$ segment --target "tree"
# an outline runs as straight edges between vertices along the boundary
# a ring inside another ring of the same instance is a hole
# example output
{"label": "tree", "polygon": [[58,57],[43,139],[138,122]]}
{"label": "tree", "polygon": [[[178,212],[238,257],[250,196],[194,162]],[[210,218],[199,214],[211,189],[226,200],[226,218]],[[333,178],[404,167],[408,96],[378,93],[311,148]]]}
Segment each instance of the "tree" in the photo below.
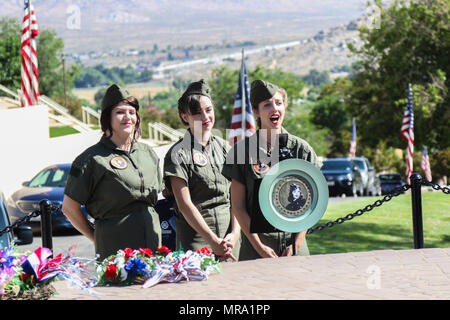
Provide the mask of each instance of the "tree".
{"label": "tree", "polygon": [[5,17],[0,20],[0,83],[5,86],[11,89],[16,89],[20,88],[21,78],[20,74],[21,70],[21,28],[17,19]]}
{"label": "tree", "polygon": [[351,120],[349,112],[349,107],[346,102],[347,97],[352,85],[351,81],[347,78],[339,78],[332,84],[325,85],[316,101],[312,104],[313,106],[311,112],[311,121],[319,128],[324,129],[328,129],[328,133],[325,139],[329,142],[330,147],[325,156],[347,156],[351,137],[350,133],[352,128]]}
{"label": "tree", "polygon": [[[37,41],[37,48],[39,79],[39,87],[40,93],[52,97],[56,97],[64,94],[64,80],[62,58],[64,44],[62,39],[57,37],[55,31],[50,29],[41,29]],[[20,89],[21,77],[21,28],[20,21],[15,18],[2,18],[0,21],[0,82],[11,89]],[[80,70],[77,65],[66,66],[66,82],[68,95],[74,86],[73,82]]]}
{"label": "tree", "polygon": [[386,140],[388,146],[404,149],[405,145],[399,134],[408,91],[408,84],[412,82],[414,91],[415,145],[428,145],[431,151],[441,150],[450,146],[450,129],[448,125],[450,121],[450,96],[449,92],[450,82],[450,67],[448,56],[450,49],[450,5],[448,0],[396,0],[386,9],[382,8],[381,1],[375,0],[375,4],[381,13],[378,21],[379,26],[375,28],[360,27],[359,32],[363,44],[359,47],[349,45],[350,50],[358,57],[359,69],[354,76],[353,87],[348,101],[351,106],[350,113],[361,123],[358,140],[370,147],[376,147],[380,140]]}
{"label": "tree", "polygon": [[323,71],[321,72],[315,69],[313,69],[309,71],[308,75],[302,77],[302,78],[308,85],[313,86],[318,86],[322,84],[327,84],[332,82],[327,71]]}

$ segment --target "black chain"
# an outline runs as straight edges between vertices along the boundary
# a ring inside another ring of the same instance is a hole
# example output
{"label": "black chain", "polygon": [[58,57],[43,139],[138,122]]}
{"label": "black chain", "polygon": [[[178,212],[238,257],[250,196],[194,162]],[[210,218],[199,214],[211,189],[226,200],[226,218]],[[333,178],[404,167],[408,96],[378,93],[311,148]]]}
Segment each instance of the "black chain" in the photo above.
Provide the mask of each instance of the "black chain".
{"label": "black chain", "polygon": [[336,225],[341,224],[346,221],[352,220],[354,217],[363,215],[365,213],[369,212],[376,207],[380,206],[384,203],[389,201],[393,198],[401,194],[411,188],[411,185],[407,184],[399,188],[395,189],[390,193],[386,195],[381,199],[376,200],[373,204],[368,204],[365,208],[356,210],[354,213],[349,214],[344,217],[339,218],[334,221],[330,221],[324,224],[317,225],[316,227],[310,228],[307,232],[307,234],[311,234],[315,232],[330,228]]}
{"label": "black chain", "polygon": [[[0,232],[0,236],[4,235],[3,234],[11,232],[14,229],[22,225],[26,224],[30,222],[31,218],[37,217],[41,215],[41,211],[39,210],[35,210],[27,215],[15,221],[13,224],[6,227],[2,230]],[[51,212],[56,211],[60,209],[58,205],[51,204],[50,206],[50,210]]]}
{"label": "black chain", "polygon": [[11,232],[13,229],[30,222],[31,218],[38,217],[41,213],[41,211],[40,210],[36,210],[25,216],[17,220],[11,225],[8,226],[4,229],[0,231],[0,236],[4,235],[3,234]]}
{"label": "black chain", "polygon": [[441,187],[440,185],[436,184],[433,183],[425,179],[422,179],[422,185],[429,186],[433,188],[433,189],[438,191],[440,190],[445,194],[450,194],[450,188],[446,187]]}

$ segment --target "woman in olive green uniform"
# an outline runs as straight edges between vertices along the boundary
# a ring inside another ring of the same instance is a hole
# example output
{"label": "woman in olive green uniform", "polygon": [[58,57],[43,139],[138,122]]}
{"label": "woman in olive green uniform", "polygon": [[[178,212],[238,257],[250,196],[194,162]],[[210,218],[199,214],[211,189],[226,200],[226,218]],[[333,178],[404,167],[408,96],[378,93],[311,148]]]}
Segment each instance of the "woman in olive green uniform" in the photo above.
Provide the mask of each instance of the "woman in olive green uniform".
{"label": "woman in olive green uniform", "polygon": [[[259,130],[253,135],[235,144],[228,154],[222,173],[231,180],[231,198],[233,215],[237,218],[243,233],[239,260],[245,260],[292,255],[291,234],[277,230],[267,222],[260,209],[257,190],[262,179],[274,163],[279,160],[273,154],[278,155],[278,135],[282,133],[287,134],[287,140],[286,147],[292,158],[298,158],[308,161],[317,166],[319,165],[315,152],[306,141],[288,133],[282,126],[287,104],[287,95],[285,90],[263,80],[254,80],[251,86],[251,103],[254,115],[258,118]],[[296,234],[295,245],[297,255],[310,255],[305,238],[306,231]]]}
{"label": "woman in olive green uniform", "polygon": [[164,179],[167,189],[175,196],[176,204],[175,210],[176,214],[176,241],[177,249],[188,250],[195,250],[207,246],[222,260],[231,259],[236,260],[233,251],[237,254],[240,230],[236,220],[231,216],[229,191],[230,183],[221,173],[226,154],[228,149],[225,141],[211,134],[214,123],[214,107],[210,95],[210,89],[203,79],[190,84],[178,102],[179,114],[184,124],[190,126],[185,135],[167,153],[164,160]]}
{"label": "woman in olive green uniform", "polygon": [[[135,249],[148,248],[155,250],[161,245],[161,232],[159,218],[154,208],[158,195],[162,188],[162,180],[158,165],[159,160],[156,154],[148,145],[136,141],[140,134],[140,120],[138,113],[139,106],[138,101],[125,90],[113,84],[108,89],[102,101],[101,123],[103,135],[98,143],[88,148],[74,160],[65,189],[65,194],[62,211],[76,228],[83,234],[94,242],[96,252],[101,260],[116,252],[120,249],[129,248]],[[95,229],[91,227],[80,209],[83,203],[88,212],[95,220]]]}

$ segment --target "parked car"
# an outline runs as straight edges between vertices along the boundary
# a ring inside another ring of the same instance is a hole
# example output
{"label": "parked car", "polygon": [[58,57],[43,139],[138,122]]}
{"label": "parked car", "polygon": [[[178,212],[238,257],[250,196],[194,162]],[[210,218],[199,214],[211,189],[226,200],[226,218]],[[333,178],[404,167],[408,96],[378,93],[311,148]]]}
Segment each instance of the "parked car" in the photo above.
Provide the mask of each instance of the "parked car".
{"label": "parked car", "polygon": [[326,178],[329,190],[330,196],[338,195],[339,196],[343,194],[350,196],[363,195],[363,184],[360,171],[358,167],[351,158],[328,158],[323,161],[323,164],[320,170]]}
{"label": "parked car", "polygon": [[[46,167],[29,181],[25,181],[22,188],[13,193],[7,202],[9,214],[12,221],[19,219],[40,208],[39,202],[44,199],[49,200],[53,206],[59,208],[52,212],[52,230],[76,230],[62,212],[61,209],[64,196],[64,190],[69,172],[72,164],[57,164]],[[31,219],[29,224],[34,232],[40,232],[40,216]],[[91,223],[94,220],[88,215],[84,205],[81,209]]]}
{"label": "parked car", "polygon": [[361,174],[363,185],[364,191],[364,195],[380,195],[379,190],[376,185],[376,174],[374,169],[371,165],[368,159],[364,157],[353,157],[352,159],[358,167]]}
{"label": "parked car", "polygon": [[[31,244],[33,241],[33,234],[31,228],[28,226],[19,226],[12,231],[3,233],[0,237],[0,250],[6,247],[10,247],[13,242],[17,245],[22,245]],[[4,195],[0,189],[0,234],[7,227],[11,225]]]}
{"label": "parked car", "polygon": [[381,189],[382,194],[388,194],[392,192],[396,189],[402,187],[405,183],[400,174],[398,173],[384,173],[378,175],[379,179],[380,179]]}

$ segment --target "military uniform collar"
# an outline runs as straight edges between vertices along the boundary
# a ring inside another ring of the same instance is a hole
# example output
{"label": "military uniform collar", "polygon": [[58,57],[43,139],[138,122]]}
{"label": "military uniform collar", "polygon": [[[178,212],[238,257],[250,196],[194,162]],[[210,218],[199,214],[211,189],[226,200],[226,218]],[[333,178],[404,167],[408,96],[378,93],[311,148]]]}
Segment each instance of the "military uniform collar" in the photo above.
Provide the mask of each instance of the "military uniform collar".
{"label": "military uniform collar", "polygon": [[[253,135],[248,138],[250,142],[247,142],[253,146],[255,146],[256,145],[259,150],[258,153],[254,154],[250,152],[249,157],[250,162],[252,163],[256,163],[262,159],[259,159],[259,155],[264,155],[264,157],[270,157],[271,153],[272,150],[268,151],[266,146],[262,145],[260,140],[264,140],[260,137],[260,129],[258,129]],[[288,131],[282,127],[282,132],[280,133],[284,133],[288,134],[287,148],[292,149],[294,145],[294,140],[292,139],[292,135],[288,133]]]}
{"label": "military uniform collar", "polygon": [[[285,133],[288,134],[288,143],[287,147],[289,148],[289,146],[290,146],[292,142],[292,138],[291,138],[292,136],[283,126],[282,129],[281,133]],[[260,139],[260,133],[261,129],[258,129],[253,136],[255,136],[255,137],[258,141],[259,143]]]}
{"label": "military uniform collar", "polygon": [[[100,144],[101,143],[108,148],[117,152],[127,153],[129,153],[124,150],[121,149],[111,141],[112,140],[108,138],[103,134],[100,140]],[[131,153],[137,149],[137,144],[135,141],[132,145],[130,152]]]}
{"label": "military uniform collar", "polygon": [[186,138],[186,135],[190,135],[191,147],[192,151],[193,149],[197,150],[202,151],[202,152],[210,148],[214,140],[215,139],[213,135],[211,134],[208,142],[206,146],[205,146],[198,141],[193,134],[189,128],[186,133],[185,136]]}

